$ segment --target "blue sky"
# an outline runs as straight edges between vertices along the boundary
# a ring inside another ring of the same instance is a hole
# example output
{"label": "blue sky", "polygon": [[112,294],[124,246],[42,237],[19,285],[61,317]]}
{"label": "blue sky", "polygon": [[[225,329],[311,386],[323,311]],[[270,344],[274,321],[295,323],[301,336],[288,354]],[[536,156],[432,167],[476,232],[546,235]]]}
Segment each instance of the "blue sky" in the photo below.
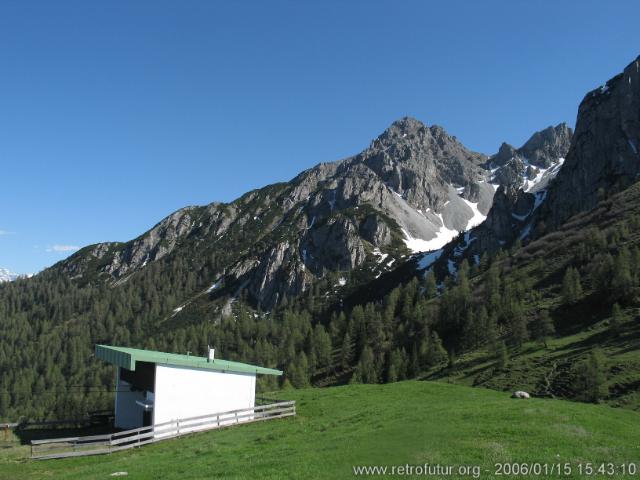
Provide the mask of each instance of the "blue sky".
{"label": "blue sky", "polygon": [[187,205],[232,200],[247,190],[289,178],[320,161],[336,160],[358,152],[398,117],[411,115],[429,124],[439,123],[471,149],[494,154],[502,140],[520,146],[534,131],[565,120],[573,126],[579,101],[585,93],[620,71],[640,53],[640,1],[619,1],[609,8],[606,2],[336,1],[309,2],[135,1],[52,1],[7,0],[0,7],[0,266],[19,272],[35,272],[67,256],[77,247],[102,241],[133,239],[172,211]]}

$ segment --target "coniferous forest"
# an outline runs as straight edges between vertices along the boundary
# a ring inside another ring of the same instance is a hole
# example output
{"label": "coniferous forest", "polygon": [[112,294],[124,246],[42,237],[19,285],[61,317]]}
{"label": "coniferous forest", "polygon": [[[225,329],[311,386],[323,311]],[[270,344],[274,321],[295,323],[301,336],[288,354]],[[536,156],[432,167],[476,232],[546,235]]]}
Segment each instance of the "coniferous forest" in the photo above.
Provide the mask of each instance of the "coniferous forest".
{"label": "coniferous forest", "polygon": [[[600,203],[600,208],[571,223],[569,229],[551,233],[525,245],[518,241],[510,249],[483,256],[475,266],[463,261],[456,273],[439,278],[433,271],[417,273],[400,284],[388,286],[387,293],[375,301],[358,302],[356,293],[343,303],[329,294],[341,272],[328,275],[300,297],[287,300],[270,313],[258,310],[242,294],[227,316],[214,315],[203,308],[199,314],[177,320],[171,315],[178,303],[206,287],[217,259],[208,257],[196,268],[177,255],[151,264],[119,285],[73,281],[53,267],[32,278],[0,285],[0,417],[5,420],[74,418],[92,410],[112,407],[115,369],[93,358],[93,345],[100,343],[203,355],[208,345],[214,345],[222,358],[281,368],[286,374],[280,379],[270,376],[259,380],[260,391],[348,383],[381,383],[413,378],[443,378],[501,389],[517,385],[517,374],[535,379],[533,386],[541,394],[585,401],[620,401],[631,408],[639,408],[633,386],[640,374],[640,359],[635,355],[640,339],[640,324],[637,313],[640,282],[640,184],[620,194]],[[563,358],[563,339],[586,333],[594,333]],[[518,359],[536,352],[554,352],[554,362],[527,363]]]}

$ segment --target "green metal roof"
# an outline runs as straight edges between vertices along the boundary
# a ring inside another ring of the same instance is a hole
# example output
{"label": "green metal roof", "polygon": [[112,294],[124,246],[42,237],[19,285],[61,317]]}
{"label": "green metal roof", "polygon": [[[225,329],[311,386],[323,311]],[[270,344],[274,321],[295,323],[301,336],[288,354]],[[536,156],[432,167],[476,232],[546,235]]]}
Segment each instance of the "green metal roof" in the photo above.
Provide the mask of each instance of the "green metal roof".
{"label": "green metal roof", "polygon": [[148,362],[158,364],[196,368],[228,372],[250,373],[274,375],[282,375],[282,371],[243,363],[217,359],[209,362],[207,358],[203,357],[162,352],[122,347],[103,345],[96,345],[95,353],[97,358],[129,370],[135,370],[136,361]]}

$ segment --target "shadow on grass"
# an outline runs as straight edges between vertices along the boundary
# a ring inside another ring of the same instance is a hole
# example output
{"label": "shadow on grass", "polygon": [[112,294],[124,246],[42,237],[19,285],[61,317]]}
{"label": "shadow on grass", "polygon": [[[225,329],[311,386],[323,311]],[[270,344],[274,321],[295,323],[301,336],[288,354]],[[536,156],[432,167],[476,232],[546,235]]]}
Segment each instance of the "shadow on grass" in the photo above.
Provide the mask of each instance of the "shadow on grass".
{"label": "shadow on grass", "polygon": [[63,428],[35,428],[31,427],[23,428],[18,428],[14,430],[14,434],[19,440],[22,445],[29,445],[32,440],[76,437],[114,433],[121,430],[115,428],[110,425],[95,425],[90,426]]}

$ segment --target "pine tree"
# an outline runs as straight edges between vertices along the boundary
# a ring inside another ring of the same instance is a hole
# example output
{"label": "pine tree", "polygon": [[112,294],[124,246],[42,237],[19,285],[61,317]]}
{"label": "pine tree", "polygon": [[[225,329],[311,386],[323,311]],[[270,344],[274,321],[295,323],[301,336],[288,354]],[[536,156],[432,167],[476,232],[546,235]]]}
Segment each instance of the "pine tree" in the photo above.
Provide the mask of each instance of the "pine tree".
{"label": "pine tree", "polygon": [[602,352],[598,349],[594,349],[589,356],[589,358],[582,363],[579,368],[579,385],[581,388],[581,396],[583,400],[595,403],[597,403],[608,394],[608,390],[606,383],[605,361]]}
{"label": "pine tree", "polygon": [[511,343],[519,347],[528,339],[528,333],[526,321],[523,310],[522,304],[519,302],[513,302],[511,305],[511,315],[510,324],[511,330],[509,340],[510,338]]}
{"label": "pine tree", "polygon": [[316,354],[317,362],[316,368],[322,369],[328,367],[331,361],[331,356],[332,346],[330,337],[322,325],[316,324],[313,331],[312,342],[313,348]]}
{"label": "pine tree", "polygon": [[342,344],[340,362],[342,369],[344,370],[350,367],[352,363],[353,359],[353,347],[351,338],[348,332],[347,332],[344,337],[343,343]]}
{"label": "pine tree", "polygon": [[365,346],[362,352],[358,365],[356,369],[358,373],[361,378],[363,383],[378,383],[378,375],[376,369],[375,360],[374,355],[372,350],[369,346]]}
{"label": "pine tree", "polygon": [[615,334],[619,333],[623,317],[621,309],[618,303],[616,303],[612,306],[611,317],[609,324],[609,329]]}
{"label": "pine tree", "polygon": [[411,346],[411,351],[409,357],[407,369],[407,373],[410,378],[416,377],[420,372],[420,368],[419,349],[414,342]]}
{"label": "pine tree", "polygon": [[607,253],[603,255],[598,255],[594,260],[594,266],[592,269],[592,276],[595,288],[599,291],[604,292],[610,290],[611,279],[614,274],[615,262],[611,254]]}
{"label": "pine tree", "polygon": [[498,370],[504,370],[508,366],[509,360],[509,353],[506,344],[502,341],[497,341],[494,347],[495,353],[494,351],[496,361],[495,365]]}
{"label": "pine tree", "polygon": [[396,349],[388,355],[388,363],[386,377],[386,381],[390,383],[393,382],[397,382],[400,378],[403,365],[402,356],[400,350]]}
{"label": "pine tree", "polygon": [[448,353],[448,361],[447,368],[450,370],[454,370],[456,366],[457,358],[455,351],[452,347]]}
{"label": "pine tree", "polygon": [[425,281],[425,292],[424,292],[426,299],[430,299],[435,297],[437,293],[437,285],[434,272],[433,271],[429,271],[426,276]]}
{"label": "pine tree", "polygon": [[444,347],[440,338],[437,333],[433,331],[430,338],[427,355],[426,362],[428,366],[435,366],[443,363],[448,360],[448,354]]}
{"label": "pine tree", "polygon": [[289,371],[288,375],[292,385],[296,388],[303,388],[309,386],[309,366],[307,357],[304,352],[300,352],[297,357],[295,362],[289,365]]}
{"label": "pine tree", "polygon": [[611,289],[616,297],[624,298],[629,294],[633,286],[633,283],[631,271],[631,256],[629,250],[625,247],[620,250],[620,251],[615,260],[615,264],[613,276],[611,279]]}
{"label": "pine tree", "polygon": [[356,368],[353,373],[350,379],[349,384],[359,384],[363,383],[362,377],[359,369],[357,368]]}
{"label": "pine tree", "polygon": [[545,348],[548,348],[548,338],[555,334],[555,327],[554,323],[549,314],[548,310],[541,310],[539,314],[537,322],[535,326],[534,333],[535,339],[540,342],[544,344]]}
{"label": "pine tree", "polygon": [[570,304],[575,303],[579,299],[582,294],[582,286],[579,272],[574,267],[568,267],[563,278],[562,289],[562,296],[565,303]]}
{"label": "pine tree", "polygon": [[497,321],[495,315],[489,315],[485,306],[483,305],[480,309],[478,315],[478,323],[482,330],[482,338],[485,343],[491,344],[495,342],[498,338],[498,328]]}

